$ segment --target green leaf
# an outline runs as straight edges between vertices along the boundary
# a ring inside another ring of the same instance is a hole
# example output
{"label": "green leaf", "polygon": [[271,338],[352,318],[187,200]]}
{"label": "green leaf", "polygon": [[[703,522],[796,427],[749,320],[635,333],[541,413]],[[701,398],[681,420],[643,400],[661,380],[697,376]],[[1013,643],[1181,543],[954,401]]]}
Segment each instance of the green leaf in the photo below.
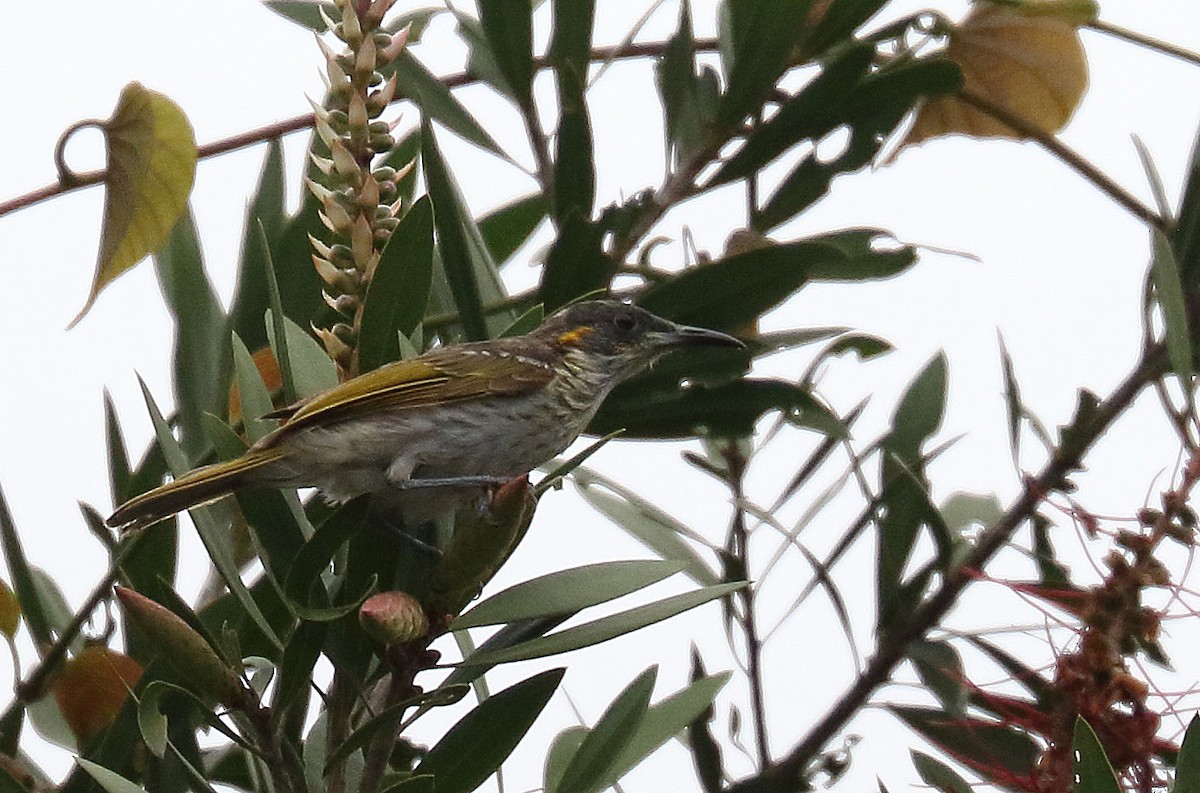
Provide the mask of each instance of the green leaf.
{"label": "green leaf", "polygon": [[[288,599],[303,609],[308,619],[325,619],[320,609],[328,605],[328,595],[324,591],[323,574],[329,566],[338,550],[366,526],[368,503],[366,499],[357,499],[337,509],[317,527],[313,535],[297,554],[289,569],[283,588]],[[342,615],[339,609],[333,609],[327,616],[334,619]],[[314,600],[311,594],[316,589],[321,595],[321,600]]]}
{"label": "green leaf", "polygon": [[221,412],[226,398],[222,369],[222,342],[226,335],[227,317],[205,271],[197,233],[191,212],[184,212],[161,249],[154,256],[154,263],[164,297],[174,319],[176,330],[172,372],[178,406],[177,420],[181,431],[181,444],[191,458],[196,458],[206,449],[201,417],[207,412]]}
{"label": "green leaf", "polygon": [[468,339],[481,340],[488,337],[477,276],[477,262],[469,245],[464,227],[466,208],[459,199],[458,189],[437,145],[432,127],[427,119],[422,120],[422,159],[427,175],[428,188],[435,210],[435,223],[438,235],[438,248],[460,318]]}
{"label": "green leaf", "polygon": [[51,624],[41,592],[36,583],[32,569],[29,565],[18,531],[2,489],[0,489],[0,543],[7,563],[10,579],[31,636],[37,646],[49,646],[54,640]]}
{"label": "green leaf", "polygon": [[958,653],[948,642],[922,640],[910,644],[907,648],[908,657],[913,662],[918,674],[925,685],[938,700],[949,715],[959,718],[965,714],[967,701],[966,676]]}
{"label": "green leaf", "polygon": [[433,212],[429,196],[423,196],[406,213],[382,252],[369,285],[364,305],[358,344],[359,370],[364,373],[399,358],[398,334],[411,335],[424,316],[431,286],[433,265]]}
{"label": "green leaf", "polygon": [[565,729],[556,735],[552,742],[545,759],[543,775],[544,780],[543,787],[547,793],[553,793],[558,789],[564,772],[582,743],[591,732],[588,728],[581,726],[573,726]]}
{"label": "green leaf", "polygon": [[890,422],[890,430],[883,444],[886,449],[907,463],[917,463],[920,458],[920,446],[937,431],[943,419],[945,408],[947,373],[947,361],[943,352],[930,360],[906,390]]}
{"label": "green leaf", "polygon": [[816,55],[844,43],[857,28],[873,16],[886,4],[886,0],[838,0],[824,5],[824,11],[815,29],[806,36],[801,49],[804,60],[810,60]]}
{"label": "green leaf", "polygon": [[[553,0],[553,29],[548,58],[555,71],[558,93],[560,118],[555,140],[554,185],[554,211],[559,223],[574,214],[586,220],[590,218],[595,200],[595,167],[591,127],[585,97],[595,4],[595,0]],[[510,0],[495,0],[506,5]]]}
{"label": "green leaf", "polygon": [[571,213],[561,221],[558,236],[547,255],[539,288],[539,299],[547,311],[553,311],[588,293],[608,290],[611,280],[616,273],[617,263],[602,251],[603,226],[588,219],[581,213]]}
{"label": "green leaf", "polygon": [[694,42],[689,3],[681,3],[677,32],[668,40],[666,49],[657,66],[656,73],[659,93],[662,99],[668,155],[672,168],[677,168],[706,143],[713,120],[710,103],[705,95],[705,85],[696,74]]}
{"label": "green leaf", "polygon": [[406,49],[391,63],[380,70],[386,79],[393,73],[397,76],[398,92],[410,99],[421,109],[423,116],[434,119],[464,139],[507,160],[507,155],[492,137],[452,94],[447,86],[433,74]]}
{"label": "green leaf", "polygon": [[751,434],[759,418],[769,411],[778,410],[793,423],[840,436],[844,434],[844,429],[834,415],[803,386],[779,379],[742,379],[712,387],[699,385],[675,386],[667,389],[635,380],[615,389],[589,425],[588,433],[600,435],[622,430],[625,439],[644,439],[688,438],[703,435],[719,437],[742,437]]}
{"label": "green leaf", "polygon": [[492,260],[498,264],[506,263],[522,245],[526,242],[545,219],[548,209],[545,194],[537,192],[515,200],[496,209],[481,217],[478,224],[480,231]]}
{"label": "green leaf", "polygon": [[961,74],[955,65],[945,60],[921,59],[901,62],[899,58],[897,64],[879,69],[863,80],[847,99],[843,116],[821,132],[821,136],[844,124],[849,130],[849,138],[839,155],[830,159],[822,157],[821,146],[808,151],[781,182],[754,219],[754,227],[761,231],[769,230],[794,217],[826,193],[833,178],[839,174],[856,170],[870,163],[877,155],[885,142],[922,97],[955,91],[961,84]]}
{"label": "green leaf", "polygon": [[1191,151],[1186,180],[1182,192],[1179,211],[1171,241],[1183,282],[1189,291],[1193,291],[1200,282],[1200,132],[1198,132]]}
{"label": "green leaf", "polygon": [[1153,229],[1152,234],[1153,258],[1151,268],[1151,274],[1156,300],[1162,312],[1165,326],[1165,341],[1174,372],[1185,383],[1189,382],[1193,371],[1193,353],[1188,325],[1187,310],[1178,267],[1170,242],[1161,230]]}
{"label": "green leaf", "polygon": [[492,696],[462,718],[428,752],[414,771],[414,775],[432,774],[435,778],[437,793],[468,793],[474,790],[498,769],[528,730],[558,687],[565,670],[558,668],[535,675]]}
{"label": "green leaf", "polygon": [[575,751],[558,784],[550,793],[596,793],[606,787],[610,777],[620,777],[613,766],[631,733],[637,730],[645,717],[657,675],[657,665],[645,671],[627,686],[609,706]]}
{"label": "green leaf", "polygon": [[377,713],[354,730],[336,749],[329,757],[325,764],[325,775],[327,775],[358,750],[366,748],[372,740],[377,737],[382,729],[395,729],[395,721],[408,709],[419,706],[425,709],[453,704],[463,699],[469,690],[469,686],[465,684],[440,687],[432,691],[420,693],[408,698]]}
{"label": "green leaf", "polygon": [[[272,432],[275,428],[275,422],[261,417],[274,410],[270,394],[252,357],[241,339],[234,334],[232,342],[234,370],[238,389],[243,421],[246,433],[251,442],[256,442]],[[176,476],[184,472],[175,470]]]}
{"label": "green leaf", "polygon": [[89,121],[72,127],[59,142],[56,157],[61,180],[69,184],[72,178],[61,159],[68,138],[83,126],[99,127],[103,131],[106,144],[105,208],[96,271],[91,290],[84,306],[68,327],[76,325],[90,309],[101,291],[115,279],[162,245],[185,210],[194,177],[197,154],[193,130],[184,112],[165,95],[147,89],[137,82],[131,82],[123,89],[113,116],[107,122]]}
{"label": "green leaf", "polygon": [[626,737],[606,773],[602,775],[600,787],[593,787],[592,790],[606,789],[671,739],[679,735],[712,705],[714,699],[730,678],[732,672],[724,672],[693,681],[689,686],[658,703],[649,707],[633,734]]}
{"label": "green leaf", "polygon": [[120,504],[135,494],[131,490],[132,469],[124,436],[111,394],[106,388],[103,393],[103,398],[105,421],[105,440],[110,480],[110,494],[114,504]]}
{"label": "green leaf", "polygon": [[140,696],[137,708],[137,721],[142,738],[153,755],[161,759],[166,752],[168,737],[168,725],[167,718],[160,709],[162,696],[173,689],[163,681],[155,680],[145,687]]}
{"label": "green leaf", "polygon": [[943,560],[948,562],[950,537],[944,521],[929,497],[929,485],[925,478],[921,447],[940,426],[945,408],[946,386],[946,359],[943,353],[932,359],[908,387],[892,417],[889,431],[881,443],[883,454],[882,476],[884,513],[879,522],[879,543],[877,573],[879,626],[881,631],[900,620],[916,604],[903,597],[902,576],[908,566],[921,526],[928,526],[941,547]]}
{"label": "green leaf", "polygon": [[732,20],[733,48],[734,59],[729,71],[728,86],[722,98],[717,121],[723,129],[733,129],[748,116],[756,112],[770,95],[776,82],[788,66],[791,54],[799,40],[811,0],[734,0],[728,5]]}
{"label": "green leaf", "polygon": [[691,530],[683,523],[623,486],[586,468],[578,467],[571,478],[580,494],[589,504],[667,561],[681,566],[681,571],[695,582],[703,586],[716,585],[720,579],[704,560],[683,538],[693,536]]}
{"label": "green leaf", "polygon": [[976,524],[985,528],[990,527],[1002,518],[1005,512],[1003,505],[994,493],[985,494],[956,491],[946,498],[939,510],[948,528],[957,533],[964,532]]}
{"label": "green leaf", "polygon": [[722,597],[745,586],[747,582],[733,582],[703,588],[671,597],[551,634],[533,639],[513,647],[494,651],[483,649],[464,660],[464,666],[483,666],[549,656],[604,642],[666,619],[715,599]]}
{"label": "green leaf", "polygon": [[1020,437],[1021,419],[1025,412],[1021,398],[1019,386],[1015,373],[1013,362],[1002,337],[1000,337],[999,344],[1002,372],[1004,383],[1004,393],[1007,411],[1009,437],[1010,447],[1014,463],[1019,465]]}
{"label": "green leaf", "polygon": [[76,763],[103,788],[106,793],[146,793],[145,789],[115,772],[81,757],[76,757]]}
{"label": "green leaf", "polygon": [[846,230],[788,243],[780,243],[725,257],[714,262],[686,269],[672,278],[645,291],[637,300],[639,306],[678,322],[731,331],[747,326],[792,295],[810,280],[853,281],[886,278],[898,274],[916,262],[915,251],[907,245],[890,250],[877,248],[888,236],[882,230],[862,228]]}
{"label": "green leaf", "polygon": [[283,397],[287,404],[294,404],[299,397],[296,379],[294,359],[290,351],[290,337],[286,329],[287,318],[283,312],[281,297],[265,229],[259,224],[257,231],[263,258],[264,279],[267,285],[270,308],[265,312],[265,329],[273,355],[279,368]]}
{"label": "green leaf", "polygon": [[973,788],[960,775],[947,765],[929,755],[912,749],[911,754],[915,768],[923,781],[937,791],[941,793],[973,793]]}
{"label": "green leaf", "polygon": [[[310,334],[289,318],[284,317],[283,323],[286,339],[287,350],[298,399],[306,399],[331,388],[339,384],[336,366],[319,342]],[[280,349],[275,337],[275,326],[273,314],[267,318],[268,344],[278,357]]]}
{"label": "green leaf", "polygon": [[486,37],[490,52],[504,79],[508,94],[523,108],[532,107],[531,88],[533,73],[532,38],[532,5],[530,0],[479,0],[479,6],[481,27]]}
{"label": "green leaf", "polygon": [[1200,789],[1200,714],[1193,716],[1188,726],[1181,744],[1176,765],[1175,781],[1171,793],[1197,793]]}
{"label": "green leaf", "polygon": [[941,710],[914,706],[889,705],[885,707],[927,740],[950,755],[969,765],[975,772],[999,785],[1007,784],[1014,778],[1020,778],[1028,775],[1040,753],[1039,745],[1026,733],[1001,723],[971,718],[956,718]]}
{"label": "green leaf", "polygon": [[[216,569],[242,610],[276,649],[281,649],[282,645],[273,628],[242,582],[231,549],[227,530],[213,517],[220,504],[209,506],[194,507],[189,511],[203,544]],[[175,476],[180,476],[188,471],[187,459],[172,434],[145,383],[139,377],[139,382],[154,427],[156,438],[170,469]]]}
{"label": "green leaf", "polygon": [[1082,717],[1077,717],[1074,731],[1073,744],[1076,760],[1075,765],[1076,783],[1073,789],[1075,793],[1120,793],[1121,789],[1113,769],[1098,738],[1093,730]]}
{"label": "green leaf", "polygon": [[623,596],[665,579],[682,570],[685,565],[674,561],[652,560],[631,560],[600,563],[559,571],[512,586],[488,598],[457,618],[450,626],[450,630],[461,630],[469,627],[497,624],[555,614],[573,614],[585,608]]}
{"label": "green leaf", "polygon": [[859,44],[845,49],[823,67],[821,71],[796,94],[787,100],[772,118],[755,129],[741,148],[720,167],[706,186],[715,186],[746,177],[759,170],[801,141],[819,138],[843,122],[847,98],[861,79],[866,75],[875,55],[875,48],[868,44]]}
{"label": "green leaf", "polygon": [[[269,305],[267,287],[264,272],[269,262],[265,261],[260,229],[265,233],[272,251],[276,251],[287,220],[285,213],[285,180],[282,145],[278,138],[268,142],[266,155],[255,193],[250,201],[243,231],[237,283],[230,315],[232,328],[250,345],[258,349],[265,341],[261,319]],[[299,265],[313,272],[310,260],[306,257]],[[273,267],[287,266],[280,263],[272,263]],[[280,278],[276,268],[276,282]]]}
{"label": "green leaf", "polygon": [[[688,727],[687,735],[684,742],[691,753],[701,787],[704,793],[719,793],[724,787],[724,764],[721,747],[713,732],[713,722],[715,718],[715,708],[710,700],[709,704],[697,714]],[[709,677],[706,673],[698,648],[693,644],[691,651],[691,669],[689,677],[693,686],[705,679],[721,680],[724,673]],[[713,691],[713,699],[717,692]]]}

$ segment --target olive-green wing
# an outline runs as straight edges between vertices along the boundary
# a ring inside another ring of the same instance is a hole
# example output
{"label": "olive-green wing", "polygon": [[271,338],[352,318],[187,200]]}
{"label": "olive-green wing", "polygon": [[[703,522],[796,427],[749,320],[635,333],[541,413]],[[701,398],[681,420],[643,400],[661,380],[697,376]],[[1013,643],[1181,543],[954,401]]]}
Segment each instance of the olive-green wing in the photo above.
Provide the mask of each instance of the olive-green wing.
{"label": "olive-green wing", "polygon": [[377,412],[390,412],[448,404],[487,396],[524,394],[542,387],[554,376],[551,368],[543,362],[497,350],[472,350],[459,347],[427,354],[418,358],[389,364],[341,384],[298,406],[281,427],[280,432],[285,433],[316,424],[328,424]]}

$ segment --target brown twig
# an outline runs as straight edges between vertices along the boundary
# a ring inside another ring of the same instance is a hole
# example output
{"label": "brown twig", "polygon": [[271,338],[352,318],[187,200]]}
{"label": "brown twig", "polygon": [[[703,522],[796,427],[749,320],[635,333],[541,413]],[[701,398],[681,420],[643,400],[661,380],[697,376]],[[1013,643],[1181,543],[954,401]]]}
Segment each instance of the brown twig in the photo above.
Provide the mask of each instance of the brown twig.
{"label": "brown twig", "polygon": [[1170,222],[1145,205],[1086,159],[1039,126],[980,96],[968,91],[962,91],[958,96],[962,101],[1001,122],[1023,137],[1034,141],[1049,151],[1136,217],[1148,224],[1166,232]]}
{"label": "brown twig", "polygon": [[1146,352],[1139,364],[1096,409],[1089,424],[1069,447],[1060,446],[1052,458],[1035,478],[1027,479],[1020,496],[998,521],[980,535],[973,549],[960,566],[947,574],[943,585],[916,610],[906,624],[896,626],[852,684],[832,708],[782,760],[757,775],[742,780],[727,789],[727,793],[764,793],[768,791],[797,789],[812,762],[818,757],[828,742],[866,703],[878,687],[887,682],[896,666],[905,658],[908,645],[923,637],[941,621],[958,600],[961,593],[1022,524],[1031,517],[1048,494],[1061,485],[1064,478],[1079,465],[1084,455],[1092,445],[1130,405],[1143,388],[1167,372],[1170,366],[1164,345],[1155,345]]}
{"label": "brown twig", "polygon": [[[758,767],[763,770],[770,766],[771,759],[766,722],[765,700],[761,658],[763,646],[758,633],[753,587],[747,586],[738,590],[735,596],[741,601],[743,613],[740,621],[745,635],[747,650],[747,670],[751,692],[751,713],[758,757]],[[730,549],[741,567],[741,574],[749,576],[748,532],[745,510],[741,507],[745,503],[744,480],[747,461],[738,449],[735,442],[731,442],[724,451],[724,457],[729,470],[727,480],[735,506],[730,528]]]}
{"label": "brown twig", "polygon": [[[314,122],[314,114],[309,112],[197,147],[198,159],[206,159],[286,135],[311,128]],[[68,192],[104,182],[107,173],[106,169],[74,173],[71,183],[56,182],[0,203],[0,217]],[[603,61],[661,56],[668,46],[666,42],[647,42],[643,43],[630,43],[613,47],[594,49],[589,57],[594,61]],[[440,78],[441,83],[447,88],[452,89],[480,82],[480,78],[469,71],[463,71]],[[717,40],[713,39],[695,39],[694,45],[695,51],[712,51],[717,49]],[[550,67],[546,58],[536,58],[534,62],[535,71]],[[395,101],[405,101],[403,96]]]}

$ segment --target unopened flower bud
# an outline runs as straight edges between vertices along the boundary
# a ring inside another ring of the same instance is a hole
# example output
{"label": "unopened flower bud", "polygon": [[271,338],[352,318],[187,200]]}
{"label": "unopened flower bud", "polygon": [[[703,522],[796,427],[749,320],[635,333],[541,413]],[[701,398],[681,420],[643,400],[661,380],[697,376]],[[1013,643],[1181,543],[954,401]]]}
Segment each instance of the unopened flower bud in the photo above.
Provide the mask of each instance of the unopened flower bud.
{"label": "unopened flower bud", "polygon": [[330,247],[328,257],[333,264],[342,269],[348,270],[354,268],[354,257],[353,252],[349,246],[339,243]]}
{"label": "unopened flower bud", "polygon": [[411,641],[425,637],[429,631],[429,620],[421,604],[409,594],[401,591],[390,591],[377,594],[367,599],[359,609],[359,622],[363,629],[371,638],[384,645],[388,645]]}
{"label": "unopened flower bud", "polygon": [[380,135],[373,135],[369,138],[368,145],[375,153],[385,153],[391,151],[395,145],[395,140],[391,134],[382,134]]}
{"label": "unopened flower bud", "polygon": [[227,666],[205,639],[180,617],[165,607],[133,590],[117,586],[115,593],[126,615],[152,639],[155,646],[184,677],[185,683],[196,694],[232,705],[240,700],[243,688],[235,671]]}

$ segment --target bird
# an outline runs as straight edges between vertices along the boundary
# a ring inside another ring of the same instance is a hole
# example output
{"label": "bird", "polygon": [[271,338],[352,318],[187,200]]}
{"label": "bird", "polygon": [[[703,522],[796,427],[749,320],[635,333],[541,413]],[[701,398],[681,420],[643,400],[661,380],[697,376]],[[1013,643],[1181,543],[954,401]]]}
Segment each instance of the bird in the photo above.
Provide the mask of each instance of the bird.
{"label": "bird", "polygon": [[478,499],[491,488],[525,474],[554,458],[583,433],[610,390],[680,347],[745,347],[739,339],[718,331],[678,324],[619,300],[592,300],[569,304],[524,335],[443,346],[410,359],[386,364],[267,416],[282,423],[237,458],[198,468],[123,503],[105,522],[112,528],[131,530],[147,527],[182,511],[211,502],[246,486],[314,487],[333,505],[370,493],[373,506],[414,528]]}

